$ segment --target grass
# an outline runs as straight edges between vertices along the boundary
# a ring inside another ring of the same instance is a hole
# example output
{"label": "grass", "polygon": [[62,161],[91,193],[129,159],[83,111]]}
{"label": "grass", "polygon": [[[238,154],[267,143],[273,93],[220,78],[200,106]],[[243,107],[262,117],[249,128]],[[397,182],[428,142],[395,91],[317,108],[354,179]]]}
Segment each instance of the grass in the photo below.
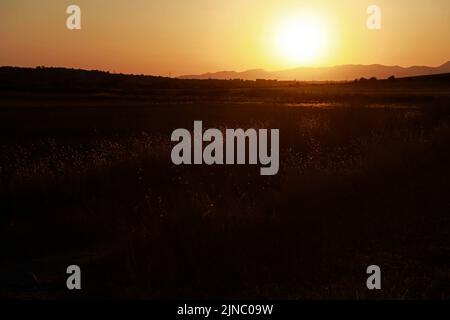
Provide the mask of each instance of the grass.
{"label": "grass", "polygon": [[[450,298],[450,196],[450,113],[446,86],[423,86],[417,90],[402,83],[374,89],[376,84],[343,84],[306,87],[249,88],[229,96],[228,86],[210,95],[180,94],[179,87],[173,97],[156,98],[149,96],[92,99],[76,92],[69,101],[65,94],[4,94],[0,100],[0,251],[0,297],[40,299],[103,298],[172,299],[176,298],[361,299],[409,299]],[[192,128],[193,120],[202,120],[205,128],[280,128],[280,173],[272,177],[259,176],[259,166],[173,166],[170,160],[170,133],[177,128]],[[83,275],[83,289],[80,294],[65,290],[66,267],[73,264],[81,265]],[[366,268],[373,263],[382,267],[382,291],[373,292],[366,289]]]}
{"label": "grass", "polygon": [[[84,297],[178,298],[413,298],[448,297],[450,257],[448,203],[450,129],[448,119],[436,111],[417,109],[392,109],[340,108],[324,110],[270,106],[256,117],[247,118],[248,110],[240,109],[228,125],[213,117],[203,120],[208,127],[219,123],[228,126],[281,128],[281,173],[274,177],[261,177],[254,167],[178,167],[171,165],[169,135],[149,131],[115,134],[94,133],[67,137],[42,135],[3,144],[1,153],[2,227],[1,240],[4,259],[0,268],[4,273],[19,269],[17,277],[29,279],[3,288],[5,296],[64,297],[64,265],[80,264],[86,274]],[[379,263],[385,276],[383,292],[372,293],[365,290],[365,267]]]}

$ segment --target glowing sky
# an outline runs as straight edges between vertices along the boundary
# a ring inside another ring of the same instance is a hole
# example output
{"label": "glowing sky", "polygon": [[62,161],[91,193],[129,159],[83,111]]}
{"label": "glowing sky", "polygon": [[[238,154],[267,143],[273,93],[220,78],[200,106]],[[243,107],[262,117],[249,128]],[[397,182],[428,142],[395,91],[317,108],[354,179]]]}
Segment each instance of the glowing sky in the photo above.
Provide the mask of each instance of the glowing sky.
{"label": "glowing sky", "polygon": [[[325,50],[315,59],[307,64],[313,66],[348,64],[425,65],[436,66],[450,60],[450,0],[320,0],[132,0],[0,0],[0,65],[34,66],[41,65],[97,69],[128,73],[167,75],[196,74],[211,71],[261,68],[272,70],[296,67],[296,62],[291,59],[285,59],[277,53],[274,36],[279,25],[294,13],[315,15],[328,36]],[[82,10],[82,31],[70,31],[66,29],[66,7],[71,4],[78,4]],[[367,15],[366,10],[370,4],[378,4],[382,10],[382,29],[378,31],[368,30],[366,26]]]}

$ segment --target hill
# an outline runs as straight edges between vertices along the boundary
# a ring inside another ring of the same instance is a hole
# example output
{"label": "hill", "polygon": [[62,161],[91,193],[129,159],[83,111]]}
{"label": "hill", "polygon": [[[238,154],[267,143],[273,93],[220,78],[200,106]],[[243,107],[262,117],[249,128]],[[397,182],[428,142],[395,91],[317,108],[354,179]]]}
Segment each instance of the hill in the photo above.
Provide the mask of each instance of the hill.
{"label": "hill", "polygon": [[379,79],[384,79],[391,76],[400,77],[408,77],[446,73],[450,73],[450,61],[438,67],[420,66],[405,67],[395,66],[386,66],[378,64],[368,65],[345,65],[330,67],[313,68],[305,67],[272,72],[259,69],[243,71],[244,72],[225,71],[214,73],[209,73],[198,75],[188,75],[180,77],[182,79],[242,79],[246,80],[267,79],[286,80],[309,81],[340,81],[351,80],[359,78],[368,78],[375,77]]}

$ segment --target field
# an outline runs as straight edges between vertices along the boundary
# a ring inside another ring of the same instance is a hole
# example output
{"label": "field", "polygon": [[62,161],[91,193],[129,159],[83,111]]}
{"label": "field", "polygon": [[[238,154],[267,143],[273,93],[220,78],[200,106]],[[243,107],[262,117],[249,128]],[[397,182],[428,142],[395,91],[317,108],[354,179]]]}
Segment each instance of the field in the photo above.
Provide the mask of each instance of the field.
{"label": "field", "polygon": [[[0,278],[0,297],[37,299],[102,298],[172,299],[176,298],[359,299],[377,299],[450,298],[450,75],[388,80],[362,80],[346,83],[309,83],[258,81],[194,81],[52,69],[16,69],[0,68]],[[177,128],[192,128],[194,120],[201,120],[207,128],[280,128],[280,173],[272,177],[262,177],[255,166],[175,166],[170,162],[171,132]],[[78,264],[83,269],[83,289],[79,294],[65,290],[66,266]],[[366,287],[366,268],[373,264],[382,267],[383,291],[369,291]]]}

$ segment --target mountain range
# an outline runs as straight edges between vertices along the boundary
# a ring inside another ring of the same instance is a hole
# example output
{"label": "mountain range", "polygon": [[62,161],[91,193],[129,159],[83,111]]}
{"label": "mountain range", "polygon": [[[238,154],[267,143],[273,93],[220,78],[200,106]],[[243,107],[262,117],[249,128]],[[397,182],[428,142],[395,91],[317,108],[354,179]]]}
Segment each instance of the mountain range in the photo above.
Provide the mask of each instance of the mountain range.
{"label": "mountain range", "polygon": [[231,71],[224,71],[213,73],[207,73],[199,75],[187,75],[178,77],[182,79],[232,79],[255,80],[259,79],[276,80],[318,81],[340,81],[375,77],[379,79],[384,79],[392,76],[399,77],[409,77],[436,74],[450,73],[450,60],[444,64],[438,67],[420,66],[405,67],[397,66],[387,66],[378,64],[368,65],[344,65],[329,67],[303,67],[278,71],[267,71],[263,69],[254,69],[241,72]]}

